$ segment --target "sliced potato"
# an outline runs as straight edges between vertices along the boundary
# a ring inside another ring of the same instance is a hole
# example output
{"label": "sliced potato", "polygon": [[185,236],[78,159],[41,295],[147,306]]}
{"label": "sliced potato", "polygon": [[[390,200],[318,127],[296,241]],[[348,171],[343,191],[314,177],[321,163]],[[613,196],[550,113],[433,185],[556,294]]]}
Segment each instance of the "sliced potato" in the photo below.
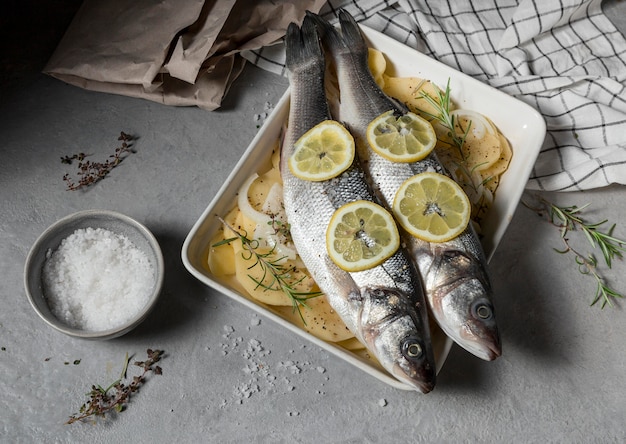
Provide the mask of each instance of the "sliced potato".
{"label": "sliced potato", "polygon": [[223,230],[220,230],[219,234],[214,237],[211,241],[211,245],[209,249],[208,258],[208,266],[210,271],[217,277],[221,277],[235,274],[235,255],[233,247],[233,243],[226,244],[222,244],[218,246],[213,246],[216,244],[224,240]]}
{"label": "sliced potato", "polygon": [[303,328],[310,333],[319,338],[331,342],[338,342],[354,337],[345,325],[337,313],[333,310],[325,296],[319,296],[308,300],[306,304],[308,307],[301,307],[301,313],[306,323]]}
{"label": "sliced potato", "polygon": [[[235,221],[234,225],[230,225],[240,233],[246,236],[250,236],[253,234],[256,227],[256,223],[250,219],[245,216],[242,212],[238,212]],[[240,252],[243,247],[241,241],[233,242],[234,253]],[[230,237],[237,235],[229,230],[225,228],[225,236]]]}
{"label": "sliced potato", "polygon": [[482,176],[485,179],[492,177],[496,177],[500,175],[506,171],[510,162],[512,155],[512,151],[509,143],[505,137],[500,133],[498,133],[500,144],[500,155],[498,160],[488,168],[480,170]]}
{"label": "sliced potato", "polygon": [[430,121],[432,119],[431,115],[438,113],[437,109],[425,99],[423,98],[422,94],[427,94],[436,101],[440,90],[433,82],[417,77],[393,77],[386,75],[384,77],[384,92],[403,103],[413,112]]}
{"label": "sliced potato", "polygon": [[280,177],[280,158],[281,156],[280,147],[277,140],[277,142],[273,149],[271,158],[272,168],[278,175],[280,181],[282,182],[282,179]]}
{"label": "sliced potato", "polygon": [[387,68],[386,60],[382,52],[369,47],[368,56],[368,63],[370,71],[376,82],[381,88],[384,87],[385,82],[383,76]]}
{"label": "sliced potato", "polygon": [[[481,135],[471,131],[471,124],[469,119],[462,117],[456,123],[456,134],[461,137],[467,132],[462,148],[461,150],[453,143],[447,131],[444,132],[439,125],[434,125],[440,129],[436,129],[440,142],[437,146],[443,157],[448,157],[457,163],[466,167],[469,172],[473,170],[480,171],[487,169],[497,162],[500,157],[501,150],[500,145],[500,139],[497,133],[493,134],[487,131],[483,131]],[[467,131],[468,125],[470,130]]]}
{"label": "sliced potato", "polygon": [[339,345],[344,348],[348,350],[357,350],[364,349],[365,347],[356,337],[352,337],[339,342],[336,344]]}
{"label": "sliced potato", "polygon": [[[226,228],[226,225],[221,228],[211,241],[208,252],[207,263],[210,271],[216,276],[221,277],[235,274],[234,248],[233,243],[220,245],[216,247],[213,246],[228,238],[232,237],[232,232]],[[226,224],[234,227],[237,223],[237,217],[240,211],[236,208],[228,213],[224,220]]]}
{"label": "sliced potato", "polygon": [[[269,305],[279,305],[292,306],[292,299],[283,291],[275,280],[272,274],[264,268],[250,252],[243,250],[235,252],[235,265],[237,278],[250,296],[259,301]],[[299,292],[311,292],[316,284],[310,276],[299,269],[294,269],[287,281],[293,285],[294,289]],[[289,262],[280,265],[286,270],[294,265]]]}

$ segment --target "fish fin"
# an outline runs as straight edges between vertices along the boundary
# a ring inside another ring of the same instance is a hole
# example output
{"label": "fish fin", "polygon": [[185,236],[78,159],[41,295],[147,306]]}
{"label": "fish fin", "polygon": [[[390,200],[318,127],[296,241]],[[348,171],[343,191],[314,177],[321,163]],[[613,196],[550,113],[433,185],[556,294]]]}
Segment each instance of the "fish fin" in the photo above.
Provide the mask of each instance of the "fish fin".
{"label": "fish fin", "polygon": [[400,101],[387,95],[377,86],[375,81],[368,66],[368,44],[365,39],[358,24],[351,14],[343,9],[339,9],[338,15],[340,22],[344,47],[348,48],[356,66],[360,68],[360,73],[364,78],[367,77],[367,81],[372,87],[367,91],[371,91],[371,100],[378,100],[382,99],[388,101],[391,109],[394,111],[394,115],[399,116],[406,114],[408,110],[407,106]]}
{"label": "fish fin", "polygon": [[316,27],[312,20],[305,18],[300,29],[293,21],[288,27],[285,39],[286,65],[289,70],[293,70],[295,67],[313,60],[323,63],[324,59],[322,49]]}
{"label": "fish fin", "polygon": [[338,14],[342,31],[343,39],[345,46],[352,49],[352,51],[367,51],[367,46],[363,36],[357,23],[353,17],[345,10],[341,9]]}
{"label": "fish fin", "polygon": [[347,47],[341,35],[337,29],[326,20],[317,14],[307,11],[306,19],[307,18],[314,22],[320,37],[324,44],[326,46],[333,51],[340,49],[346,49]]}

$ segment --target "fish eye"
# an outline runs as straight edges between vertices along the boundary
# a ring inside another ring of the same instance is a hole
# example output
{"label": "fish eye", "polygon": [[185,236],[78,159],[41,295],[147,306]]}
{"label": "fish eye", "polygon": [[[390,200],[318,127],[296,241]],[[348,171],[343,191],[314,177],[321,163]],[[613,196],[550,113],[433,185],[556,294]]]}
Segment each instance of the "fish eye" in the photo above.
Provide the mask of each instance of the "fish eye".
{"label": "fish eye", "polygon": [[412,360],[419,359],[423,354],[423,347],[417,339],[413,338],[408,338],[403,342],[402,347],[402,353],[405,358]]}
{"label": "fish eye", "polygon": [[478,318],[482,320],[487,320],[493,318],[493,311],[491,305],[484,302],[480,302],[475,304],[472,308],[473,315]]}

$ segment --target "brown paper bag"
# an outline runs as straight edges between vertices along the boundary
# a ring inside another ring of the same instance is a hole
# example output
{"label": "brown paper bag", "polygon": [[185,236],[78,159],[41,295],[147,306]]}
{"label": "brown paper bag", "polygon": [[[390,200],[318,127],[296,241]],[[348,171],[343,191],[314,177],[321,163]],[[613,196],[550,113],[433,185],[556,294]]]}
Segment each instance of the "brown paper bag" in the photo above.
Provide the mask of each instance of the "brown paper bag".
{"label": "brown paper bag", "polygon": [[85,0],[44,70],[48,74],[66,82],[86,89],[143,98],[166,104],[179,106],[194,105],[210,111],[218,108],[232,83],[242,71],[245,61],[238,54],[244,49],[255,49],[275,43],[281,39],[291,21],[301,22],[307,9],[318,12],[325,0],[309,0],[298,2],[265,0],[256,2],[229,0],[168,0],[158,3],[147,0],[110,0],[106,2]]}

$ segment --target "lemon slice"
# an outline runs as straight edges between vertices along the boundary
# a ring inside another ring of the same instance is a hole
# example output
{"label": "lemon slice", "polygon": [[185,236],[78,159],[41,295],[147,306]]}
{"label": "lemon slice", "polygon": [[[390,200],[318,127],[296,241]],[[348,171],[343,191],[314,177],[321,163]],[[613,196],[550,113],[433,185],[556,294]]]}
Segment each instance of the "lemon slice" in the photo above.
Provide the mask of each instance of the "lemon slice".
{"label": "lemon slice", "polygon": [[316,125],[299,138],[294,147],[294,151],[288,162],[289,167],[294,176],[308,181],[321,181],[330,179],[337,176],[349,168],[353,161],[355,154],[355,144],[352,136],[345,127],[336,121],[326,120]]}
{"label": "lemon slice", "polygon": [[411,234],[416,237],[431,242],[445,242],[458,236],[467,226],[470,220],[471,206],[469,199],[461,187],[452,179],[444,175],[432,172],[424,172],[411,177],[402,184],[395,195],[393,206],[393,212],[399,224]]}
{"label": "lemon slice", "polygon": [[377,266],[395,253],[400,244],[398,229],[392,215],[379,205],[369,201],[359,200],[344,205],[337,209],[332,216],[326,232],[326,245],[329,256],[339,267],[346,271],[361,271]]}
{"label": "lemon slice", "polygon": [[437,141],[436,133],[429,122],[416,114],[409,112],[397,118],[391,110],[377,117],[369,124],[366,132],[368,143],[375,152],[388,159],[395,162],[414,162],[425,158],[433,149]]}

